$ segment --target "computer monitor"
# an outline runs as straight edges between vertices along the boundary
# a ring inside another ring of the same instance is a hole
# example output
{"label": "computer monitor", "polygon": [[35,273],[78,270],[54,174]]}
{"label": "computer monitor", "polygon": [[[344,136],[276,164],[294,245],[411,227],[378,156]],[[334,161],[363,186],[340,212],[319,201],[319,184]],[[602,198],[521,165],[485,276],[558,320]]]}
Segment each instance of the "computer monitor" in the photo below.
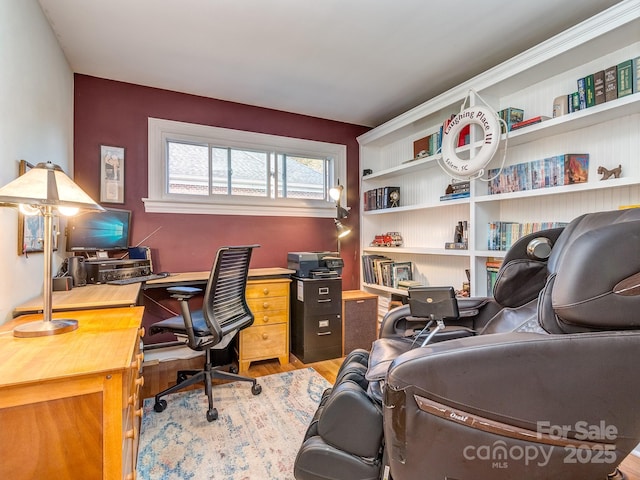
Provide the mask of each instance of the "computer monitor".
{"label": "computer monitor", "polygon": [[127,210],[109,208],[104,212],[81,212],[76,216],[70,217],[67,228],[67,252],[90,252],[107,251],[128,250],[130,239],[131,211]]}

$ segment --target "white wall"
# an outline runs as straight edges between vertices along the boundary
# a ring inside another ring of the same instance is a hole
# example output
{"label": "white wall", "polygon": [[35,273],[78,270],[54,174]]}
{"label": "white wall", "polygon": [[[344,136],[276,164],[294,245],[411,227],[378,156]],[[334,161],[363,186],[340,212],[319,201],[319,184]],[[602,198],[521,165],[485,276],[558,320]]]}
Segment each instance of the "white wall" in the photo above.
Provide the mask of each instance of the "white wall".
{"label": "white wall", "polygon": [[[67,174],[72,175],[73,159],[73,74],[59,45],[36,0],[0,0],[0,187],[18,177],[18,161],[23,159],[33,164],[45,161],[50,161],[61,166]],[[17,211],[12,208],[0,208],[0,324],[9,320],[13,307],[42,292],[43,268],[43,254],[30,254],[28,258],[17,255]],[[60,262],[60,255],[54,255],[54,273]]]}

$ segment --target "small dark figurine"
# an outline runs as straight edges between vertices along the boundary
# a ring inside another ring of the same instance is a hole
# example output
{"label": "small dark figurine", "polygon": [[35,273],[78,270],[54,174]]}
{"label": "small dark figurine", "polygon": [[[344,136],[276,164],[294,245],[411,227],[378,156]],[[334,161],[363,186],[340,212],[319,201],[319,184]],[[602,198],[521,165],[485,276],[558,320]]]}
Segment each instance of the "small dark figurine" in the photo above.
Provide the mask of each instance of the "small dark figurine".
{"label": "small dark figurine", "polygon": [[619,178],[621,174],[621,165],[617,165],[619,166],[615,168],[610,170],[602,166],[599,166],[597,172],[598,174],[602,175],[601,179],[599,180],[605,180],[613,176],[616,178]]}

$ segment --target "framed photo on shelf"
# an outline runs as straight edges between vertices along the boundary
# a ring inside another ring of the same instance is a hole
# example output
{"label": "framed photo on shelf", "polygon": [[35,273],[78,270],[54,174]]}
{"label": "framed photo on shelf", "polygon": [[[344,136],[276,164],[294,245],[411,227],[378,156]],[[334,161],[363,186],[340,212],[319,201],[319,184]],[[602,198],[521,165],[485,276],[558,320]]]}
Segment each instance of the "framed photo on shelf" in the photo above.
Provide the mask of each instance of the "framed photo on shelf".
{"label": "framed photo on shelf", "polygon": [[[43,252],[44,224],[44,218],[41,213],[34,215],[26,215],[19,211],[18,216],[18,255],[33,253]],[[53,234],[52,243],[54,252],[58,248],[59,226],[59,217],[55,212],[53,215]],[[29,169],[33,168],[33,165],[22,159],[19,164],[19,175],[26,173]]]}
{"label": "framed photo on shelf", "polygon": [[101,163],[100,201],[107,203],[124,203],[124,172],[125,150],[123,147],[101,145],[100,157]]}

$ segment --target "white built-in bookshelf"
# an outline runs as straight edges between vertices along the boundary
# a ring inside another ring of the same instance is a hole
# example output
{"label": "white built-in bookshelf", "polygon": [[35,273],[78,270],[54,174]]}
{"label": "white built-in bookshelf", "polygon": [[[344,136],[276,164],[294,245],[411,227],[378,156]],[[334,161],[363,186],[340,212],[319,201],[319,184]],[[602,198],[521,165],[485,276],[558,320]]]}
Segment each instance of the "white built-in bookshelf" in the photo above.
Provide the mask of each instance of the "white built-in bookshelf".
{"label": "white built-in bookshelf", "polygon": [[[467,279],[465,270],[470,271],[472,296],[487,296],[485,263],[489,257],[504,257],[504,252],[488,250],[488,223],[493,222],[567,222],[584,213],[640,204],[640,92],[561,116],[509,133],[506,166],[569,153],[589,153],[589,181],[585,183],[489,195],[487,181],[472,180],[470,198],[445,201],[439,199],[453,179],[439,167],[440,154],[414,160],[414,142],[439,130],[445,118],[460,111],[461,105],[472,89],[478,96],[471,95],[472,104],[480,99],[497,111],[509,107],[524,108],[524,119],[540,115],[551,117],[554,98],[577,90],[577,79],[640,55],[640,1],[625,1],[594,17],[491,69],[360,136],[360,170],[371,169],[373,173],[361,177],[361,192],[387,186],[401,187],[400,207],[366,211],[361,207],[361,254],[383,254],[397,261],[412,261],[414,278],[426,285],[451,285],[458,290]],[[452,242],[457,221],[466,221],[469,227],[468,250],[446,250],[444,242]],[[402,247],[370,247],[375,235],[398,231],[405,241]],[[622,178],[601,180],[597,170],[600,165],[609,169],[622,164]],[[362,289],[384,296],[405,291],[362,282]],[[502,146],[486,169],[499,168],[503,154]]]}

